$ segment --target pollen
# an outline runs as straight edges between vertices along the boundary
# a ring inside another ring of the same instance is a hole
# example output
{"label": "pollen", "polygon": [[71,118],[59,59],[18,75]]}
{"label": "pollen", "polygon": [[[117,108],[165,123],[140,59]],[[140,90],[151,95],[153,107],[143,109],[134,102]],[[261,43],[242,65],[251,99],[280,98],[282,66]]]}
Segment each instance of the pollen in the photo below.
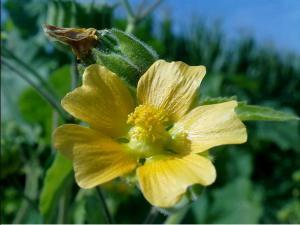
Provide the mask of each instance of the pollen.
{"label": "pollen", "polygon": [[129,133],[130,137],[136,139],[136,140],[148,142],[152,143],[159,142],[166,140],[169,136],[169,135],[166,129],[169,123],[168,117],[164,111],[156,108],[150,105],[141,105],[136,108],[134,112],[128,115],[127,123],[133,126]]}

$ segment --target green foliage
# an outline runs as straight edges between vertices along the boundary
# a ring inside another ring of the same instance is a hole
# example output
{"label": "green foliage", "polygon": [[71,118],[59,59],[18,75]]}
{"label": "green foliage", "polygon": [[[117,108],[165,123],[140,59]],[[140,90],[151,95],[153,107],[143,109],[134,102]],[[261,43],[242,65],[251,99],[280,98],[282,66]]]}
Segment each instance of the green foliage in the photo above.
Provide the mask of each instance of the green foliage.
{"label": "green foliage", "polygon": [[90,62],[84,62],[87,60],[83,60],[84,64],[88,65],[94,62],[98,64],[106,66],[110,70],[120,76],[130,84],[136,86],[137,82],[139,78],[158,58],[157,53],[150,47],[132,35],[124,32],[117,29],[112,29],[108,30],[99,30],[99,42],[98,46],[92,49],[92,54],[88,57],[87,57]]}
{"label": "green foliage", "polygon": [[[300,120],[300,118],[293,114],[294,113],[279,111],[269,107],[265,107],[256,105],[249,105],[245,102],[239,102],[239,103],[235,110],[237,114],[242,121],[287,121]],[[202,105],[215,104],[234,100],[238,101],[236,96],[232,96],[230,97],[214,97],[216,98],[209,97],[205,97],[201,99],[200,98],[199,104]]]}
{"label": "green foliage", "polygon": [[259,219],[262,213],[261,196],[261,192],[256,191],[251,183],[248,179],[240,178],[235,180],[229,184],[219,189],[214,191],[210,201],[207,195],[202,196],[192,207],[192,211],[198,223],[220,223],[225,224],[248,223],[259,223]]}
{"label": "green foliage", "polygon": [[264,121],[284,121],[295,120],[299,120],[300,118],[291,113],[279,111],[273,109],[269,107],[256,106],[254,105],[239,104],[239,105],[236,110],[236,111],[238,115],[241,120],[246,121],[252,120],[257,121],[263,120]]}
{"label": "green foliage", "polygon": [[[58,26],[73,27],[93,27],[99,30],[109,29],[110,33],[103,34],[101,45],[96,47],[104,50],[95,58],[121,76],[126,77],[128,82],[136,83],[138,78],[158,56],[147,45],[153,47],[160,57],[169,60],[181,60],[192,65],[206,65],[207,73],[200,87],[197,105],[212,104],[233,100],[238,100],[239,104],[236,110],[241,119],[247,121],[248,143],[237,146],[219,147],[211,151],[218,173],[217,181],[213,186],[206,188],[200,195],[190,190],[187,196],[191,198],[196,195],[199,199],[172,216],[166,221],[193,223],[299,223],[299,186],[300,144],[299,119],[296,115],[300,115],[300,64],[299,56],[274,49],[268,46],[258,45],[252,37],[242,36],[229,44],[219,25],[198,21],[188,27],[189,31],[176,35],[172,30],[173,22],[167,19],[156,27],[151,17],[141,22],[134,34],[141,40],[145,41],[147,46],[135,38],[111,27],[116,27],[122,30],[127,26],[125,20],[114,17],[115,8],[105,5],[89,4],[82,1],[63,1],[29,0],[22,4],[16,0],[10,0],[3,3],[4,9],[9,17],[2,23],[1,45],[13,53],[45,80],[60,100],[70,89],[74,78],[73,69],[70,65],[74,58],[69,50],[51,42],[44,36],[41,25],[47,23]],[[1,223],[104,223],[101,207],[94,190],[79,190],[74,183],[71,162],[58,155],[54,156],[51,144],[52,128],[63,122],[57,118],[51,107],[35,90],[24,83],[12,71],[2,68],[1,87],[3,91],[1,134],[1,172],[0,181],[4,189],[0,194],[1,202]],[[119,223],[135,223],[142,222],[150,207],[136,188],[129,185],[119,179],[103,186],[110,208]],[[3,51],[1,56],[35,82],[42,87],[31,71]],[[161,213],[155,222],[164,222],[167,216]],[[289,121],[276,123],[268,122],[250,123],[255,120],[272,121]],[[86,64],[79,62],[79,67],[84,68]],[[132,207],[137,210],[132,215]]]}
{"label": "green foliage", "polygon": [[55,91],[59,98],[62,98],[65,94],[71,90],[71,70],[70,65],[64,65],[64,66],[57,69],[50,75],[49,79],[49,83],[50,83],[52,87],[55,87]]}
{"label": "green foliage", "polygon": [[281,223],[283,223],[296,224],[300,222],[300,218],[299,214],[300,208],[300,202],[299,200],[295,200],[285,205],[278,213],[278,218]]}
{"label": "green foliage", "polygon": [[271,124],[267,123],[261,123],[257,125],[257,129],[256,134],[259,139],[265,141],[273,143],[275,143],[283,150],[288,150],[292,149],[299,152],[300,140],[299,123],[294,121],[291,121],[291,122]]}
{"label": "green foliage", "polygon": [[106,222],[101,211],[99,210],[99,212],[98,213],[94,213],[96,209],[101,209],[102,207],[98,198],[95,192],[90,193],[92,194],[86,196],[85,202],[85,206],[87,214],[86,216],[87,220],[87,222],[91,224],[102,223],[102,224]]}
{"label": "green foliage", "polygon": [[[25,121],[31,124],[37,124],[41,125],[44,129],[44,136],[49,144],[51,142],[51,138],[53,122],[52,119],[53,111],[51,107],[32,87],[27,87],[20,96],[18,104],[19,104],[19,109]],[[53,73],[49,78],[49,82],[55,89],[56,94],[61,98],[70,90],[70,66],[65,66],[60,68],[53,72]],[[32,110],[37,109],[39,110]]]}
{"label": "green foliage", "polygon": [[254,190],[252,183],[247,179],[243,178],[239,178],[225,186],[213,192],[213,197],[214,201],[211,207],[208,218],[206,222],[211,223],[222,223],[226,224],[247,223],[259,223],[259,219],[262,213],[261,197],[260,192]]}
{"label": "green foliage", "polygon": [[75,1],[67,0],[61,1],[57,0],[49,1],[47,8],[48,8],[46,23],[52,25],[63,27],[84,27],[88,26],[93,28],[100,29],[111,27],[112,21],[113,8],[105,4],[99,5],[92,4],[92,5],[85,4],[81,4]]}
{"label": "green foliage", "polygon": [[43,186],[41,193],[39,207],[42,214],[44,218],[44,222],[48,223],[52,221],[51,219],[53,216],[54,211],[57,207],[59,198],[64,193],[63,191],[65,187],[73,173],[72,167],[72,163],[70,160],[66,159],[58,153],[57,154],[54,161],[51,167],[47,171]]}

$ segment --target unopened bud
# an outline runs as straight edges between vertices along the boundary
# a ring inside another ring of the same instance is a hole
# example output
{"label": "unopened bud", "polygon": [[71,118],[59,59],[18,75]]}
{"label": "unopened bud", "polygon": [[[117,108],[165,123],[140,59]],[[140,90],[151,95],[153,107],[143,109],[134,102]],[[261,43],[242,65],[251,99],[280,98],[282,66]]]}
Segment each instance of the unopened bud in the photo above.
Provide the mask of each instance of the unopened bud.
{"label": "unopened bud", "polygon": [[92,28],[87,29],[79,28],[81,29],[73,28],[61,28],[53,26],[46,26],[45,32],[50,36],[62,42],[71,46],[78,59],[80,59],[80,65],[81,69],[96,63],[104,66],[130,83],[136,85],[139,78],[158,58],[158,56],[153,49],[132,35],[116,29],[107,29],[98,31]]}

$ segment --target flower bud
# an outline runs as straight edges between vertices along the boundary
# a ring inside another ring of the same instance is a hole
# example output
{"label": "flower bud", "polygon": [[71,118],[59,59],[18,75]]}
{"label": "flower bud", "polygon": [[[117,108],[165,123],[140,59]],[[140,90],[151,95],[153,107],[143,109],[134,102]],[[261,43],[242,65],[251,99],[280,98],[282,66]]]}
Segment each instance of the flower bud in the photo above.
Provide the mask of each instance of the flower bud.
{"label": "flower bud", "polygon": [[121,52],[125,54],[130,60],[133,64],[137,65],[140,71],[139,72],[143,74],[158,58],[157,54],[152,48],[148,46],[144,43],[136,38],[136,37],[132,35],[116,29],[112,29],[111,31],[113,35],[117,38]]}
{"label": "flower bud", "polygon": [[131,62],[127,57],[122,55],[123,54],[117,54],[113,52],[107,53],[102,52],[104,51],[100,51],[97,49],[93,49],[92,53],[96,60],[96,64],[104,65],[106,67],[111,71],[115,73],[130,83],[133,84],[137,83],[138,77],[140,72],[139,71],[138,67]]}
{"label": "flower bud", "polygon": [[73,28],[61,28],[47,25],[45,31],[48,35],[66,44],[71,46],[78,59],[80,60],[80,64],[81,70],[91,64],[99,64],[104,66],[130,83],[136,85],[139,78],[158,58],[158,56],[154,50],[132,35],[116,29],[107,29],[98,31],[92,28],[87,29],[79,28],[81,29]]}

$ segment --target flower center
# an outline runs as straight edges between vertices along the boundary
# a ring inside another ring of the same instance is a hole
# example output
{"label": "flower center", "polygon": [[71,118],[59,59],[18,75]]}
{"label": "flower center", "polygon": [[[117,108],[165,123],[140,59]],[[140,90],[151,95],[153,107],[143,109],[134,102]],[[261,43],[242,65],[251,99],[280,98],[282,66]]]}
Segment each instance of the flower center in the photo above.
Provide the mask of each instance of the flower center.
{"label": "flower center", "polygon": [[144,141],[153,143],[155,142],[164,140],[168,134],[166,129],[169,121],[166,114],[163,110],[155,108],[149,105],[141,105],[137,107],[133,113],[129,114],[128,118],[127,123],[134,126],[129,133],[130,137],[136,139],[140,141]]}
{"label": "flower center", "polygon": [[128,136],[129,142],[126,144],[133,153],[137,155],[140,159],[145,158],[151,157],[155,155],[159,155],[179,153],[184,154],[190,150],[190,141],[184,131],[173,133],[169,132],[172,125],[165,111],[161,109],[158,109],[150,105],[140,105],[136,107],[134,112],[128,115],[127,123],[132,126],[129,131]]}
{"label": "flower center", "polygon": [[129,148],[136,150],[141,154],[147,157],[162,151],[165,144],[169,141],[171,137],[167,130],[167,129],[170,124],[169,120],[165,112],[150,105],[141,105],[136,107],[134,112],[128,115],[127,123],[133,126],[132,127],[129,132]]}

